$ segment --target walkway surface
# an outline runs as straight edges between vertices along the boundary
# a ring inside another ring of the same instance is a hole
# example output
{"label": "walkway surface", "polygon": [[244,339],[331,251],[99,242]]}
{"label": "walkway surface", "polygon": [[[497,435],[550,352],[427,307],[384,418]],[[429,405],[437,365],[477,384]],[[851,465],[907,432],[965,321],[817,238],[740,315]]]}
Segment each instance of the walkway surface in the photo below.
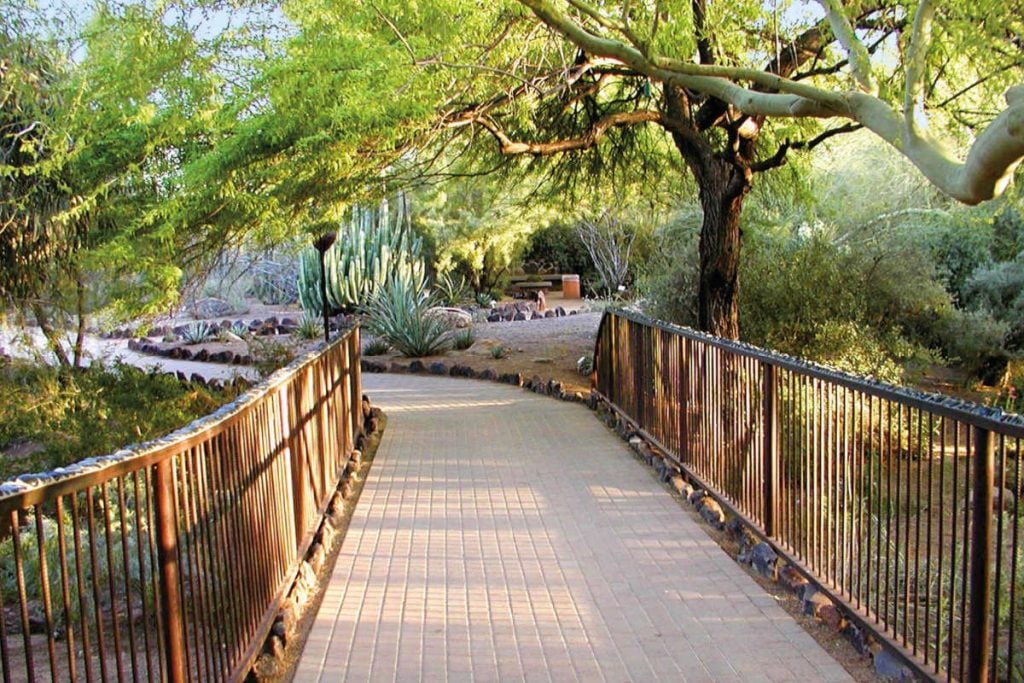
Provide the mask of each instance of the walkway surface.
{"label": "walkway surface", "polygon": [[495,383],[401,375],[364,375],[365,390],[388,414],[387,428],[300,662],[294,681],[653,681],[849,681],[848,674],[685,513],[673,497],[585,407],[553,400]]}

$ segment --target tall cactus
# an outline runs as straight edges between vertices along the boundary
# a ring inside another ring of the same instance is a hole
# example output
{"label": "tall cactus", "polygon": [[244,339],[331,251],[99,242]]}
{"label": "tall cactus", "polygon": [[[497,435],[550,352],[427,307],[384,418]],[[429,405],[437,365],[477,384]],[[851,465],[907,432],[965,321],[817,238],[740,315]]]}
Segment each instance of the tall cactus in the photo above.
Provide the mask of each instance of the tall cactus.
{"label": "tall cactus", "polygon": [[[404,197],[400,196],[394,213],[390,210],[386,198],[377,209],[357,206],[353,208],[348,218],[340,227],[337,240],[325,253],[328,304],[335,310],[364,307],[375,293],[388,282],[398,278],[419,290],[426,288],[426,270],[422,254],[422,239],[413,235]],[[299,274],[299,298],[304,311],[310,315],[322,315],[323,304],[320,293],[320,269],[318,253],[312,247],[301,252]]]}

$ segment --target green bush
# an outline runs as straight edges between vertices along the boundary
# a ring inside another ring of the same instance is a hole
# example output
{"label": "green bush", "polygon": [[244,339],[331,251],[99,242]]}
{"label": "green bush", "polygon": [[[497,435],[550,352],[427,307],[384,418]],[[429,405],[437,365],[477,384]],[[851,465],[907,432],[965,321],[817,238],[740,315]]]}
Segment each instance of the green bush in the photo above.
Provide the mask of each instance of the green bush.
{"label": "green bush", "polygon": [[457,350],[464,350],[470,348],[475,342],[475,335],[472,329],[467,327],[454,334],[452,339],[453,347]]}
{"label": "green bush", "polygon": [[315,317],[304,315],[297,327],[295,332],[298,337],[302,339],[309,340],[316,339],[322,336],[324,332],[323,321]]}
{"label": "green bush", "polygon": [[89,457],[111,453],[127,445],[159,437],[211,412],[235,396],[231,390],[217,391],[201,386],[182,383],[172,375],[143,371],[121,363],[106,367],[96,364],[79,371],[14,362],[0,368],[0,432],[0,451],[17,444],[37,444],[42,450],[16,461],[8,457],[0,461],[0,481],[27,472],[47,470]]}
{"label": "green bush", "polygon": [[450,330],[448,323],[440,317],[430,314],[430,309],[437,305],[436,298],[403,280],[395,279],[378,291],[367,308],[368,321],[367,327],[373,335],[385,341],[405,357],[418,357],[434,355],[443,351],[447,343]]}
{"label": "green bush", "polygon": [[1024,350],[1024,252],[1014,260],[979,268],[964,285],[964,305],[972,309],[987,311],[996,320],[1008,324],[1005,346],[1008,351],[1018,352]]}
{"label": "green bush", "polygon": [[376,356],[383,355],[389,352],[391,348],[387,341],[378,338],[370,341],[364,346],[362,353],[365,356]]}

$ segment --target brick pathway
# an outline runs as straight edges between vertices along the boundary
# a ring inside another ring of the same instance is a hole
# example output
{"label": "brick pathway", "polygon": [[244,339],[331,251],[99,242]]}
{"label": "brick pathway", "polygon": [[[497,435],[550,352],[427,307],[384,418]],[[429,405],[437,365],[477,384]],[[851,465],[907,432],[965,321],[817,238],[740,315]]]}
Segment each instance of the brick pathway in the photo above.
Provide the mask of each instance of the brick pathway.
{"label": "brick pathway", "polygon": [[564,403],[493,383],[409,376],[365,375],[365,389],[388,414],[388,426],[299,665],[295,681],[574,681],[849,681],[846,672],[699,528],[648,470],[631,458],[626,446],[580,405]]}

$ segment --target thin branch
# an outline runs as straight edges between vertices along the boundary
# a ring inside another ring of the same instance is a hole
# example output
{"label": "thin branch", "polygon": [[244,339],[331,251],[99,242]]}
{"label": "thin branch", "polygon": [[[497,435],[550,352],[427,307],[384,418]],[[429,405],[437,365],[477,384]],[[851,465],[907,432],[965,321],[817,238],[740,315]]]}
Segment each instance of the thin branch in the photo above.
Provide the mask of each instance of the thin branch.
{"label": "thin branch", "polygon": [[508,155],[528,154],[536,157],[553,155],[569,151],[585,150],[594,147],[610,128],[632,125],[647,122],[660,122],[663,116],[660,112],[648,110],[609,114],[594,123],[590,129],[579,137],[547,142],[526,142],[514,141],[492,118],[485,116],[479,116],[463,121],[452,121],[449,125],[453,127],[464,125],[476,124],[488,131],[498,142],[502,153]]}
{"label": "thin branch", "polygon": [[915,14],[910,41],[908,59],[906,70],[903,109],[905,124],[911,132],[916,132],[917,127],[914,117],[914,109],[919,103],[923,104],[923,86],[925,73],[927,65],[927,54],[931,44],[931,28],[935,11],[931,0],[920,0]]}
{"label": "thin branch", "polygon": [[374,4],[370,2],[370,5],[374,11],[389,27],[395,34],[401,42],[409,55],[412,62],[416,64],[417,59],[415,53],[407,40],[402,33],[389,17],[385,14]]}
{"label": "thin branch", "polygon": [[959,98],[973,89],[983,84],[992,78],[1012,68],[1024,66],[1024,61],[1016,61],[1007,64],[992,72],[978,79],[969,85],[965,86],[936,105],[935,108],[942,108]]}
{"label": "thin branch", "polygon": [[817,0],[826,11],[826,17],[836,38],[847,52],[852,74],[864,92],[871,94],[877,93],[877,87],[873,80],[870,58],[865,46],[857,36],[852,26],[843,11],[843,7],[838,0]]}
{"label": "thin branch", "polygon": [[830,138],[838,135],[852,132],[863,128],[861,124],[850,123],[839,127],[827,129],[812,139],[793,142],[786,140],[771,157],[750,165],[751,173],[758,173],[782,166],[786,163],[786,157],[789,150],[799,150],[810,151]]}

